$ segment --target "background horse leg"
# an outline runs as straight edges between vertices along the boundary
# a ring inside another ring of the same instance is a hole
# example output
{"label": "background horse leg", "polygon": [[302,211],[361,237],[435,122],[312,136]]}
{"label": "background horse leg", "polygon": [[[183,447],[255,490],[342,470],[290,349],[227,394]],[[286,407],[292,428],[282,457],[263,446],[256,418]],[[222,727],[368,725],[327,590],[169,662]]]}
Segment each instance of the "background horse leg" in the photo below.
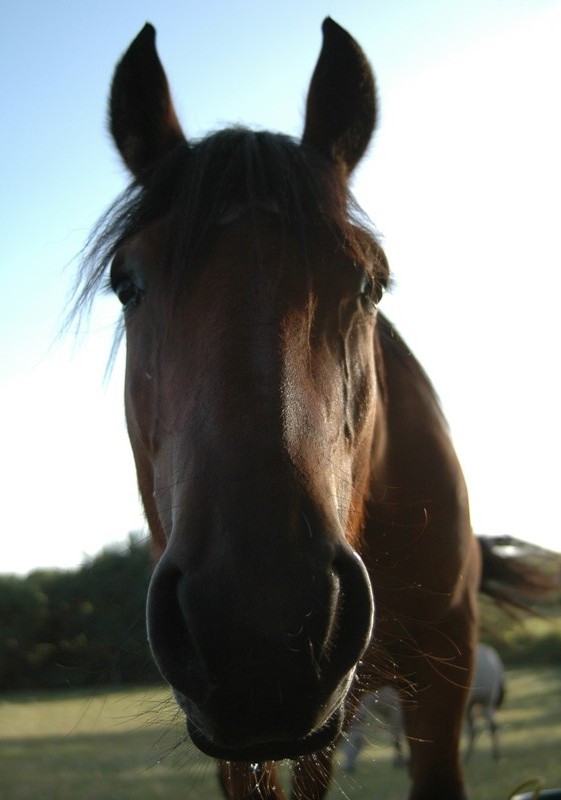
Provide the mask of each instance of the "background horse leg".
{"label": "background horse leg", "polygon": [[468,743],[465,758],[466,764],[472,756],[476,733],[475,723],[474,718],[473,705],[469,704],[467,709],[466,718],[466,723],[468,735]]}
{"label": "background horse leg", "polygon": [[407,755],[404,753],[402,743],[402,731],[396,731],[394,734],[392,739],[395,751],[394,766],[397,767],[402,767],[407,765],[408,761]]}
{"label": "background horse leg", "polygon": [[373,694],[367,694],[362,700],[347,730],[343,735],[341,748],[342,762],[342,769],[347,772],[353,772],[356,768],[358,757],[366,742],[366,730],[372,715],[371,706],[374,702],[374,698]]}
{"label": "background horse leg", "polygon": [[218,777],[225,797],[229,800],[285,800],[285,796],[280,783],[275,762],[267,762],[260,764],[253,764],[221,761],[218,765]]}
{"label": "background horse leg", "polygon": [[330,784],[333,766],[334,750],[332,746],[311,755],[301,757],[294,763],[292,777],[292,787],[291,800],[324,800]]}
{"label": "background horse leg", "polygon": [[492,754],[495,761],[500,760],[500,751],[498,739],[498,726],[495,719],[494,710],[491,706],[488,706],[485,713],[492,741]]}

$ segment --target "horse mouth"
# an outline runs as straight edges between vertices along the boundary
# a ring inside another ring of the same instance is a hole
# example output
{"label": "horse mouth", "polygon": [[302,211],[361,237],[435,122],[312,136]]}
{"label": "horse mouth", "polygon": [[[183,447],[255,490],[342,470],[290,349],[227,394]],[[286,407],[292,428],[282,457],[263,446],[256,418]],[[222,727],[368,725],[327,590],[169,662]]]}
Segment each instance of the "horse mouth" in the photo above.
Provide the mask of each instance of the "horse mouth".
{"label": "horse mouth", "polygon": [[231,745],[209,739],[193,720],[188,717],[187,726],[189,735],[193,743],[200,751],[209,756],[220,760],[237,762],[256,763],[267,761],[293,760],[319,751],[332,744],[341,732],[343,720],[343,708],[339,707],[323,724],[320,728],[301,738],[269,741],[256,741],[245,744],[238,742]]}

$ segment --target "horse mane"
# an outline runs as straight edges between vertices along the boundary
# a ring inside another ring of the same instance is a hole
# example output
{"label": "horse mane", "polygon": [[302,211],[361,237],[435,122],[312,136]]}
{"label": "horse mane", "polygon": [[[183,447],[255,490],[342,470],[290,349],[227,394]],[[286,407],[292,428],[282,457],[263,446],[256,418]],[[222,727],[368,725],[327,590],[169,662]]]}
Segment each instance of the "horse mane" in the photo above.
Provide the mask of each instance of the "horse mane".
{"label": "horse mane", "polygon": [[320,228],[332,230],[354,259],[361,261],[369,254],[368,263],[374,262],[375,278],[385,288],[389,280],[389,269],[372,227],[352,197],[339,170],[324,157],[286,135],[231,127],[192,143],[179,144],[140,181],[134,181],[100,219],[86,244],[75,290],[71,318],[79,316],[90,308],[93,298],[103,285],[107,269],[119,248],[125,241],[165,215],[170,213],[169,238],[161,267],[169,270],[172,281],[180,281],[185,274],[185,264],[192,264],[203,252],[217,226],[224,223],[236,209],[269,209],[278,214],[285,235],[294,237],[305,251],[309,231]]}

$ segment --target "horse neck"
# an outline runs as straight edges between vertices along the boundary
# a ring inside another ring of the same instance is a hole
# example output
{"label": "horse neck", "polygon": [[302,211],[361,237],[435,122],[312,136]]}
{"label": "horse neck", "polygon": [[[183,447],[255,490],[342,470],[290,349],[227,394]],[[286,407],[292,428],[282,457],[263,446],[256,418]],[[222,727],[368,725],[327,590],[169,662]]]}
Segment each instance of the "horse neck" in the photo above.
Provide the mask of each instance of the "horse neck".
{"label": "horse neck", "polygon": [[417,619],[439,619],[449,610],[448,605],[471,581],[473,549],[467,489],[438,401],[430,382],[421,367],[404,343],[383,317],[379,317],[375,334],[375,359],[379,387],[368,499],[365,511],[364,545],[363,554],[376,591],[377,609],[392,608],[387,619],[411,616],[410,595],[404,588],[422,584],[431,588],[414,594]]}

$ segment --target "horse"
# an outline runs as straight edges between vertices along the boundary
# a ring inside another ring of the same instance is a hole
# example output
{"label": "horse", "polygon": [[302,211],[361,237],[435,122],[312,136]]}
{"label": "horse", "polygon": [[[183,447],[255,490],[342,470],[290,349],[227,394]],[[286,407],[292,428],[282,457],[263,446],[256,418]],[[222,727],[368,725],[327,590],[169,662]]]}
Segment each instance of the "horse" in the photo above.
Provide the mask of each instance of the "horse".
{"label": "horse", "polygon": [[388,262],[372,227],[351,196],[348,182],[370,143],[377,119],[375,80],[366,56],[351,35],[328,17],[323,24],[323,44],[309,85],[302,138],[234,126],[193,141],[183,133],[155,43],[155,29],[147,23],[116,67],[108,102],[111,135],[133,181],[93,232],[80,273],[76,310],[83,310],[106,283],[120,300],[126,347],[125,416],[155,561],[147,599],[147,632],[154,660],[185,715],[193,745],[219,762],[219,781],[227,798],[283,799],[275,762],[292,758],[292,799],[322,800],[328,790],[336,742],[364,693],[390,680],[400,680],[417,699],[403,711],[411,752],[411,800],[461,800],[466,797],[459,755],[460,732],[477,638],[477,597],[482,557],[471,527],[466,486],[434,388],[407,345],[378,307],[390,279]]}
{"label": "horse", "polygon": [[394,687],[388,684],[365,696],[348,730],[344,736],[341,748],[343,759],[341,766],[345,772],[354,772],[359,754],[367,742],[367,733],[373,723],[389,732],[395,753],[394,766],[402,766],[406,764],[407,760],[404,754],[404,726],[400,695]]}
{"label": "horse", "polygon": [[491,736],[492,750],[492,756],[497,762],[500,758],[500,752],[497,731],[498,727],[495,718],[495,710],[501,707],[505,693],[505,671],[503,662],[495,648],[481,643],[477,647],[477,653],[474,678],[469,692],[466,710],[466,720],[468,735],[468,745],[466,753],[466,760],[469,760],[472,754],[476,735],[474,712],[479,709],[487,724]]}
{"label": "horse", "polygon": [[[403,718],[402,703],[411,702],[411,698],[401,697],[395,688],[388,684],[365,696],[346,734],[341,748],[343,757],[342,767],[346,771],[355,771],[357,758],[367,741],[367,733],[373,722],[389,732],[395,752],[394,764],[399,767],[408,762],[404,755],[405,735]],[[499,760],[500,756],[495,712],[503,703],[505,691],[505,674],[503,662],[495,648],[479,642],[476,649],[476,655],[474,675],[469,691],[465,714],[468,742],[465,758],[466,762],[471,758],[476,735],[475,718],[475,709],[481,710],[490,732],[492,744],[492,755],[495,760]]]}

